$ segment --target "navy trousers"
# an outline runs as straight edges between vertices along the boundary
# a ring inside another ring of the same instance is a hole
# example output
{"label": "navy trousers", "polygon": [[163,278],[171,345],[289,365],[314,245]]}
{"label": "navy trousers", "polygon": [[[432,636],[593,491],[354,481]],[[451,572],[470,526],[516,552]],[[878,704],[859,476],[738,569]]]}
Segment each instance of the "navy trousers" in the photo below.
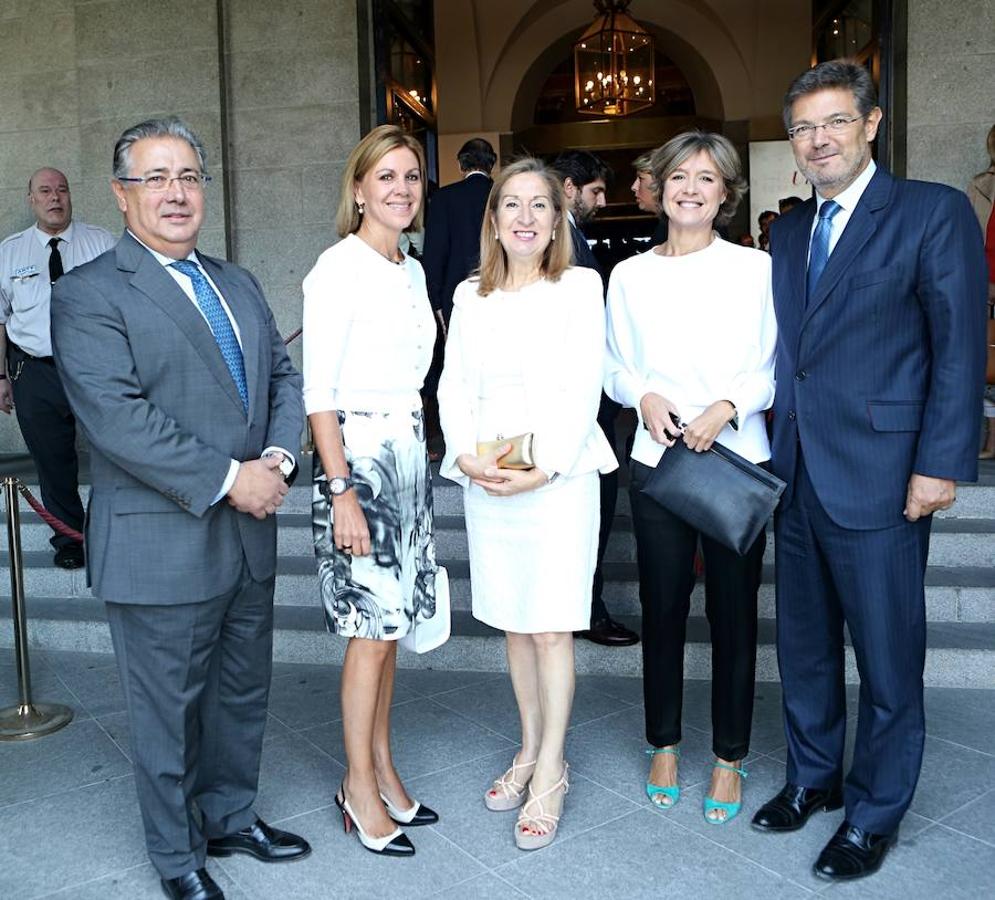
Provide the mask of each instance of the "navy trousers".
{"label": "navy trousers", "polygon": [[879,530],[850,530],[835,524],[821,506],[800,454],[792,503],[776,516],[777,651],[782,684],[787,747],[787,781],[804,787],[824,789],[842,781],[846,717],[844,681],[844,623],[849,631],[860,678],[859,710],[852,764],[844,783],[846,818],[853,824],[877,834],[893,834],[912,799],[921,768],[924,740],[923,672],[926,640],[924,582],[932,517]]}

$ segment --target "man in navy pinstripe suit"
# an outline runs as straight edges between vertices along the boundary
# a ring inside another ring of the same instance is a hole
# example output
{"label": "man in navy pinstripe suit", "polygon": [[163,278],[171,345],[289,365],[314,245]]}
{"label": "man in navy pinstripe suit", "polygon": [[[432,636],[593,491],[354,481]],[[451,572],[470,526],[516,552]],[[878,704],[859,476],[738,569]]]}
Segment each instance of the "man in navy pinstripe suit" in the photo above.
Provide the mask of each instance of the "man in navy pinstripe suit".
{"label": "man in navy pinstripe suit", "polygon": [[[900,180],[874,165],[870,148],[882,116],[869,73],[859,64],[840,60],[821,64],[797,77],[785,97],[785,122],[798,166],[814,186],[817,195],[774,223],[772,230],[774,297],[779,329],[772,468],[788,484],[775,525],[778,649],[788,750],[785,788],[755,814],[753,825],[767,831],[800,829],[814,810],[845,808],[845,819],[814,865],[816,875],[833,880],[857,878],[878,870],[912,799],[921,766],[924,739],[923,676],[926,638],[924,584],[932,513],[954,503],[956,481],[977,479],[977,411],[984,380],[985,265],[977,228],[965,195],[942,185]],[[861,684],[853,762],[844,780],[844,622],[850,633]]]}

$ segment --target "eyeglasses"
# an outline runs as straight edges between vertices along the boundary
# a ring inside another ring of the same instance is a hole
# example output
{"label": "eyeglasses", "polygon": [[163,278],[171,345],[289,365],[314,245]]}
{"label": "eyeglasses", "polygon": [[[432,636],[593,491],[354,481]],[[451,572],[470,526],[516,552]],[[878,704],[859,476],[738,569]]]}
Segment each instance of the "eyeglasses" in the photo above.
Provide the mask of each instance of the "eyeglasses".
{"label": "eyeglasses", "polygon": [[185,173],[181,175],[170,177],[158,174],[142,177],[120,177],[116,181],[139,184],[144,186],[146,190],[155,193],[166,192],[175,181],[184,189],[191,191],[199,191],[211,181],[211,176],[201,173]]}
{"label": "eyeglasses", "polygon": [[804,141],[814,139],[818,129],[822,129],[828,133],[834,134],[843,132],[850,124],[866,117],[866,113],[855,117],[836,116],[826,122],[818,124],[801,124],[787,129],[788,138],[793,141]]}

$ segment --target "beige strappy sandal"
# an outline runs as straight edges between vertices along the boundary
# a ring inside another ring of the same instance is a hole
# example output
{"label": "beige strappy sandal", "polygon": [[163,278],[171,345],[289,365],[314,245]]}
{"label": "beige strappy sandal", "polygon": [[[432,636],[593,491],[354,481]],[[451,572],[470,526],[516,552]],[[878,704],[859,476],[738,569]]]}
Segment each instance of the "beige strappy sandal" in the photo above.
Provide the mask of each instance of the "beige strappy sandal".
{"label": "beige strappy sandal", "polygon": [[[569,790],[568,773],[569,765],[564,763],[563,773],[555,784],[539,795],[535,795],[530,784],[528,788],[529,797],[519,815],[515,829],[515,843],[520,850],[537,850],[550,844],[555,838],[561,816],[545,812],[542,801],[561,788],[564,792],[564,801]],[[541,829],[544,833],[530,833],[530,829],[537,831]],[[529,808],[537,808],[538,812],[533,814]]]}
{"label": "beige strappy sandal", "polygon": [[535,761],[524,763],[517,762],[517,753],[511,766],[504,774],[494,781],[491,787],[484,795],[484,802],[487,808],[492,811],[507,811],[515,809],[522,805],[527,787],[531,777],[519,779],[518,771],[535,767]]}

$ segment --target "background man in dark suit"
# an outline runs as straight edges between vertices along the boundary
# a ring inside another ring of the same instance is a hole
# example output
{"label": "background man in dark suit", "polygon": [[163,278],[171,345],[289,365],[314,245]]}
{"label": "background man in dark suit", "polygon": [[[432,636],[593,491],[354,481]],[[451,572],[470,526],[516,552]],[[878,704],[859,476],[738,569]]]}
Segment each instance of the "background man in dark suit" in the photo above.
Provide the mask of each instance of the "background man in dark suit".
{"label": "background man in dark suit", "polygon": [[198,900],[223,896],[204,868],[205,855],[249,854],[266,862],[300,858],[311,850],[302,838],[269,827],[253,813],[271,670],[277,508],[297,467],[290,448],[298,445],[303,419],[301,378],[293,369],[259,285],[248,271],[195,251],[204,214],[205,156],[201,142],[177,118],[146,121],[126,131],[115,146],[113,191],[128,228],[113,250],[59,279],[52,296],[52,333],[55,359],[71,405],[92,446],[92,493],[87,516],[87,565],[94,593],[105,601],[130,721],[136,783],[149,853],[168,897]]}
{"label": "background man in dark suit", "polygon": [[598,210],[605,206],[607,183],[611,176],[611,169],[595,154],[582,150],[566,150],[559,154],[552,166],[561,175],[568,204],[568,216],[574,253],[574,264],[593,269],[598,272],[607,288],[607,273],[602,270],[583,233],[583,225],[593,219]]}
{"label": "background man in dark suit", "polygon": [[[833,880],[859,877],[877,871],[912,799],[921,766],[924,737],[923,673],[926,642],[924,584],[932,513],[954,503],[956,481],[977,478],[977,413],[983,382],[984,261],[976,224],[964,194],[942,185],[896,179],[872,163],[870,145],[882,116],[871,79],[864,66],[843,60],[824,63],[799,76],[786,94],[784,116],[797,164],[818,193],[772,226],[774,298],[778,322],[777,383],[773,422],[772,468],[788,485],[775,523],[778,649],[787,739],[787,784],[754,818],[755,827],[776,832],[800,828],[815,809],[845,808],[845,820],[815,862],[815,874]],[[861,681],[859,713],[852,765],[842,786],[846,708],[843,625],[847,624]]]}
{"label": "background man in dark suit", "polygon": [[465,142],[456,156],[463,180],[435,191],[427,209],[423,263],[430,300],[435,311],[441,312],[446,327],[451,315],[453,294],[457,285],[479,266],[480,233],[487,199],[493,182],[490,175],[496,161],[496,155],[491,144],[483,138],[475,138]]}
{"label": "background man in dark suit", "polygon": [[[553,168],[561,175],[568,204],[568,215],[575,265],[596,270],[607,287],[607,277],[587,242],[581,227],[593,218],[597,211],[605,206],[607,184],[611,176],[610,168],[596,155],[584,150],[566,150],[556,158]],[[597,562],[592,589],[592,604],[590,628],[579,633],[581,637],[606,646],[627,646],[639,642],[637,634],[611,618],[603,600],[604,579],[602,564],[615,513],[618,489],[618,470],[600,476],[601,518]],[[602,392],[598,422],[616,453],[615,421],[622,407]]]}
{"label": "background man in dark suit", "polygon": [[444,344],[452,309],[452,299],[456,286],[479,267],[480,236],[487,200],[493,183],[490,174],[498,158],[491,144],[483,138],[473,138],[464,143],[456,156],[463,180],[432,192],[429,197],[426,217],[424,247],[422,259],[430,301],[438,323],[438,332],[431,366],[422,392],[430,459],[437,462],[442,456],[442,437],[438,411],[437,391],[444,358]]}

